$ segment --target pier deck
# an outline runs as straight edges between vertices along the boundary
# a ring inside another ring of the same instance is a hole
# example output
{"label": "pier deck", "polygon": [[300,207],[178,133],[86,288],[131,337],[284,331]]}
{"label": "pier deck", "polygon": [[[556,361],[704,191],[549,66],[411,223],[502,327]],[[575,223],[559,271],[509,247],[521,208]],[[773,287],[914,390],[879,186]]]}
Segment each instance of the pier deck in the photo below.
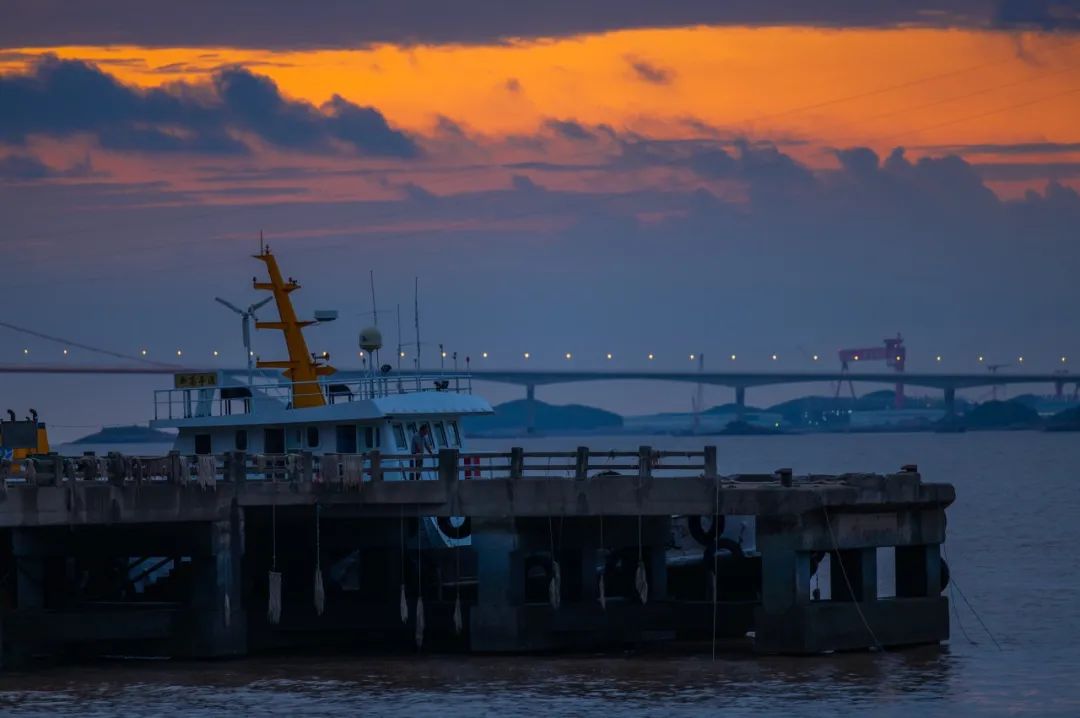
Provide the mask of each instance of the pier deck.
{"label": "pier deck", "polygon": [[[346,641],[347,645],[406,645],[415,628],[415,600],[423,594],[430,641],[458,650],[501,651],[595,647],[674,637],[752,636],[755,651],[804,653],[936,642],[948,639],[948,610],[939,548],[945,537],[945,509],[956,498],[951,484],[924,483],[914,466],[892,474],[794,475],[788,469],[761,475],[721,475],[714,446],[695,452],[592,452],[583,447],[565,452],[462,453],[445,449],[418,469],[409,455],[250,456],[235,452],[214,457],[41,457],[30,471],[5,479],[0,497],[0,567],[10,574],[1,621],[5,664],[33,655],[124,649],[193,656],[237,655],[264,648]],[[722,517],[751,517],[756,550],[745,552],[722,537],[674,540],[673,525],[701,517],[717,522]],[[264,614],[267,598],[266,573],[274,567],[285,576],[282,619],[273,624]],[[469,541],[439,542],[434,521],[422,517],[469,517]],[[879,548],[895,552],[896,597],[877,596]],[[327,578],[325,614],[313,610],[311,576],[318,564]],[[826,600],[814,594],[813,577],[825,560],[831,568]],[[397,615],[402,585],[414,610],[403,624]],[[648,590],[644,601],[634,573],[644,569]],[[556,599],[543,591],[559,573]],[[458,604],[465,618],[460,632],[452,616]]]}

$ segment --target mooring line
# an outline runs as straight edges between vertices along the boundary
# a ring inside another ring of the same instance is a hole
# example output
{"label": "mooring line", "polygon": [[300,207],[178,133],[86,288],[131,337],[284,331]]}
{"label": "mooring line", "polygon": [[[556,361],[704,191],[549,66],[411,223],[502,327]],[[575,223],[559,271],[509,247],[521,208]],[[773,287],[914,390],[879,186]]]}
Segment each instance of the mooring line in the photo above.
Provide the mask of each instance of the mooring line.
{"label": "mooring line", "polygon": [[[1003,650],[999,642],[983,620],[978,612],[966,597],[956,580],[955,572],[950,569],[950,587],[955,587],[956,591],[961,597],[980,625],[999,651]],[[942,544],[942,551],[944,557],[947,563],[947,554],[945,553],[944,544]]]}
{"label": "mooring line", "polygon": [[713,563],[711,576],[712,608],[712,661],[716,660],[718,596],[717,558],[720,534],[718,521],[720,484],[719,475],[714,479],[715,489],[714,520],[713,526],[714,534],[714,542]]}
{"label": "mooring line", "polygon": [[853,604],[864,626],[873,640],[877,650],[883,651],[883,647],[870,625],[861,608],[860,603],[856,598],[855,593],[842,559],[839,555],[840,551],[837,539],[833,530],[826,505],[823,497],[818,497],[822,505],[822,510],[826,523],[834,548],[834,554],[840,567],[841,573]]}

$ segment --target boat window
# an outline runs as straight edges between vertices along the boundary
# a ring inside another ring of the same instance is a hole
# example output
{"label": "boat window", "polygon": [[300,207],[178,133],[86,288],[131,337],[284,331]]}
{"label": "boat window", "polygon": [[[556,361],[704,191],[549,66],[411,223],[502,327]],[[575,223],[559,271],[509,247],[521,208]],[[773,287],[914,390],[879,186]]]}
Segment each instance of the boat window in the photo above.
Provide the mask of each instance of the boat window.
{"label": "boat window", "polygon": [[435,430],[435,435],[439,446],[444,448],[449,446],[447,439],[447,434],[443,422],[437,422],[434,424]]}
{"label": "boat window", "polygon": [[286,451],[287,450],[291,451],[300,449],[302,445],[303,433],[300,428],[293,428],[287,431]]}
{"label": "boat window", "polygon": [[406,425],[407,432],[409,436],[414,436],[417,432],[417,425],[418,424],[411,422]]}
{"label": "boat window", "polygon": [[393,428],[395,442],[397,449],[404,450],[408,446],[404,429],[401,423],[394,423]]}
{"label": "boat window", "polygon": [[270,454],[280,454],[285,452],[285,432],[283,428],[268,428],[264,429],[264,441],[263,452]]}
{"label": "boat window", "polygon": [[363,428],[364,436],[364,444],[366,449],[371,449],[378,448],[378,443],[376,440],[376,431],[375,427],[368,426]]}
{"label": "boat window", "polygon": [[248,442],[247,430],[237,430],[235,433],[235,449],[238,451],[246,451]]}
{"label": "boat window", "polygon": [[449,427],[453,445],[461,447],[461,438],[459,429],[457,421],[451,421],[447,423]]}
{"label": "boat window", "polygon": [[194,437],[194,446],[195,454],[200,455],[212,454],[211,443],[211,435],[207,433],[204,434],[196,434]]}
{"label": "boat window", "polygon": [[309,426],[306,431],[307,447],[310,448],[315,448],[319,446],[320,442],[320,432],[318,426]]}
{"label": "boat window", "polygon": [[357,434],[355,425],[338,425],[335,427],[336,435],[336,451],[339,453],[344,453],[348,454],[357,453]]}

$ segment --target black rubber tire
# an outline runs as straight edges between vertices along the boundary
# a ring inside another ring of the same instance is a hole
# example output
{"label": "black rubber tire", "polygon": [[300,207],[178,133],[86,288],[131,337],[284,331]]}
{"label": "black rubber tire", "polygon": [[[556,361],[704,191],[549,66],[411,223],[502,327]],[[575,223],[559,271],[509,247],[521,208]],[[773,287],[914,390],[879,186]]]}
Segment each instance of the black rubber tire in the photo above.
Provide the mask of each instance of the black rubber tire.
{"label": "black rubber tire", "polygon": [[691,516],[687,517],[688,529],[692,537],[700,544],[704,546],[708,546],[713,544],[716,538],[718,530],[722,535],[725,525],[725,516],[721,515],[716,517],[708,532],[703,528],[703,516]]}
{"label": "black rubber tire", "polygon": [[951,577],[950,570],[946,561],[942,558],[940,565],[940,577],[941,591],[944,592],[948,586]]}
{"label": "black rubber tire", "polygon": [[727,550],[731,555],[732,559],[741,560],[746,557],[739,543],[731,539],[721,537],[719,540],[710,541],[705,547],[703,554],[703,560],[706,564],[711,566],[713,559],[713,555],[716,550]]}
{"label": "black rubber tire", "polygon": [[450,517],[441,516],[437,518],[437,525],[440,531],[448,537],[452,539],[458,540],[466,538],[471,535],[471,518],[466,516],[461,524],[456,526],[451,522]]}

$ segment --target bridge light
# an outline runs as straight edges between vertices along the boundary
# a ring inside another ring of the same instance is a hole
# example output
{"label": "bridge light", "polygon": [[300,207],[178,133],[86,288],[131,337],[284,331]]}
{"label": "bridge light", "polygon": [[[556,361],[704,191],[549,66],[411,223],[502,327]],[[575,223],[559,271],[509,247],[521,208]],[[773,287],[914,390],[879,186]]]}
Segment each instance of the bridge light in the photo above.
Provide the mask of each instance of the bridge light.
{"label": "bridge light", "polygon": [[770,358],[774,361],[778,360],[778,355],[776,354],[772,354]]}
{"label": "bridge light", "polygon": [[65,348],[63,351],[63,353],[66,357],[69,353],[69,350]]}
{"label": "bridge light", "polygon": [[23,354],[27,356],[30,352],[28,348],[24,348],[23,350]]}
{"label": "bridge light", "polygon": [[249,352],[249,356],[253,356],[252,357],[255,355],[253,350],[252,350],[250,351]]}
{"label": "bridge light", "polygon": [[447,356],[447,352],[446,351],[442,351],[441,354],[441,356],[444,360]]}
{"label": "bridge light", "polygon": [[690,354],[689,356],[689,360],[692,361],[695,359],[695,354]]}
{"label": "bridge light", "polygon": [[858,361],[859,359],[859,355],[854,355],[853,359],[854,361]]}
{"label": "bridge light", "polygon": [[981,363],[984,361],[984,357],[980,355],[978,358],[978,362]]}
{"label": "bridge light", "polygon": [[814,354],[812,358],[812,360],[816,362],[817,361],[819,360],[819,355],[815,354]]}
{"label": "bridge light", "polygon": [[182,350],[178,349],[176,352],[176,354],[178,357],[182,356]]}
{"label": "bridge light", "polygon": [[565,355],[565,357],[567,360],[571,360],[572,358],[572,354],[571,352],[567,352]]}
{"label": "bridge light", "polygon": [[652,361],[654,359],[654,355],[651,353],[650,352],[647,356],[648,360]]}
{"label": "bridge light", "polygon": [[212,353],[214,357],[218,357],[219,355],[219,354],[218,350],[214,350]]}
{"label": "bridge light", "polygon": [[736,360],[736,354],[731,354],[730,358],[732,362]]}
{"label": "bridge light", "polygon": [[1021,364],[1024,362],[1024,358],[1025,357],[1022,356],[1018,357],[1018,363],[1022,363]]}
{"label": "bridge light", "polygon": [[402,350],[400,351],[399,352],[399,356],[400,358],[404,358],[406,356],[406,352]]}
{"label": "bridge light", "polygon": [[1060,359],[1061,363],[1065,363],[1067,362],[1067,358],[1066,356],[1062,356]]}
{"label": "bridge light", "polygon": [[936,357],[936,361],[940,363],[942,361],[942,357],[941,355],[937,355]]}
{"label": "bridge light", "polygon": [[142,356],[146,356],[148,352],[145,348],[140,351]]}
{"label": "bridge light", "polygon": [[527,361],[530,357],[530,353],[528,352],[524,352],[523,356]]}
{"label": "bridge light", "polygon": [[483,359],[487,359],[488,357],[488,352],[484,351],[486,352],[482,352],[482,357]]}
{"label": "bridge light", "polygon": [[606,358],[609,360],[613,359],[613,356],[610,352],[606,354]]}
{"label": "bridge light", "polygon": [[364,358],[365,354],[365,352],[361,350],[358,355],[360,358]]}
{"label": "bridge light", "polygon": [[901,356],[899,355],[896,356],[896,361],[901,361]]}

